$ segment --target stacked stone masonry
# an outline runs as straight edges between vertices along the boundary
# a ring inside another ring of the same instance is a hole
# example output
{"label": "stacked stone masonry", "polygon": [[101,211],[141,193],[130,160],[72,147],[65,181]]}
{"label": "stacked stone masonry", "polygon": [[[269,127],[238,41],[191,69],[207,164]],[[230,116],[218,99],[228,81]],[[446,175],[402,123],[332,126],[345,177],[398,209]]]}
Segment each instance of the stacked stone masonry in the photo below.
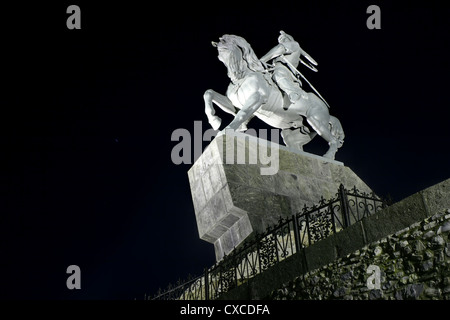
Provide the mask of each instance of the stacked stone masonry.
{"label": "stacked stone masonry", "polygon": [[[272,293],[272,298],[283,300],[312,299],[384,300],[431,299],[450,300],[450,208],[425,219],[397,232],[363,247],[333,262],[299,276]],[[367,281],[373,274],[369,266],[375,266],[379,268],[379,288],[371,288]]]}

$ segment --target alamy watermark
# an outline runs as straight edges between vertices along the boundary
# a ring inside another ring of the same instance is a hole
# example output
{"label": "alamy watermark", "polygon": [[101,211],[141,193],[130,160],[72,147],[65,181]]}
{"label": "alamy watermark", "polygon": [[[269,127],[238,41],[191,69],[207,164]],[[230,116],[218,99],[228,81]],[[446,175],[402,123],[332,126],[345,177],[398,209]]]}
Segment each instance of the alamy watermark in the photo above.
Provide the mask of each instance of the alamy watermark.
{"label": "alamy watermark", "polygon": [[[221,156],[218,163],[223,164],[261,164],[260,171],[261,175],[273,175],[277,173],[279,169],[279,141],[280,129],[270,129],[270,140],[268,140],[268,129],[248,129],[245,136],[232,130],[225,129],[221,131],[210,129],[203,132],[202,121],[194,121],[194,127],[193,136],[189,130],[182,128],[177,129],[172,132],[171,141],[179,141],[171,150],[171,159],[174,164],[192,164],[202,155],[203,149],[203,142],[210,142],[215,136],[218,140],[221,136],[225,139],[224,143],[218,143],[219,151]],[[251,140],[255,141],[255,148],[245,148],[249,145]],[[226,153],[223,152],[225,147]]]}
{"label": "alamy watermark", "polygon": [[69,290],[77,289],[81,289],[81,270],[79,266],[77,265],[71,265],[67,267],[66,272],[66,273],[71,275],[66,279],[66,285]]}
{"label": "alamy watermark", "polygon": [[[77,5],[69,5],[66,10],[66,13],[71,15],[66,19],[66,25],[69,30],[77,29],[81,29],[81,8]],[[375,29],[381,29],[381,8],[377,5],[371,5],[367,7],[366,13],[371,15],[367,18],[366,25],[369,30]]]}
{"label": "alamy watermark", "polygon": [[69,15],[66,21],[66,25],[69,30],[77,29],[81,29],[81,10],[79,6],[77,5],[71,5],[67,7],[66,12],[67,14],[71,14]]}
{"label": "alamy watermark", "polygon": [[375,5],[371,5],[367,8],[366,13],[371,15],[367,18],[366,25],[369,30],[380,29],[381,29],[381,10],[379,6]]}
{"label": "alamy watermark", "polygon": [[368,289],[371,290],[380,290],[381,288],[381,271],[379,266],[375,265],[369,265],[366,271],[367,274],[371,274],[368,278],[366,284]]}

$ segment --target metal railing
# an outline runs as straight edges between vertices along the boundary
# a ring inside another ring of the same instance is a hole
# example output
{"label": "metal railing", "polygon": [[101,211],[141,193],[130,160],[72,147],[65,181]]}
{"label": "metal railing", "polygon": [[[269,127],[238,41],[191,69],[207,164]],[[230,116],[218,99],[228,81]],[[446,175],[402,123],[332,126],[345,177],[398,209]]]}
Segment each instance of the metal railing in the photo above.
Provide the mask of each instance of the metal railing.
{"label": "metal railing", "polygon": [[322,198],[317,205],[310,207],[304,206],[301,212],[285,218],[280,217],[278,224],[267,228],[266,232],[255,235],[251,241],[247,241],[209,269],[205,269],[204,274],[196,278],[187,281],[156,295],[153,299],[176,300],[202,300],[217,299],[223,294],[244,283],[256,275],[272,267],[281,261],[297,253],[302,249],[335,233],[386,207],[386,203],[374,194],[361,193],[356,187],[347,191],[341,183],[335,198],[326,201]]}

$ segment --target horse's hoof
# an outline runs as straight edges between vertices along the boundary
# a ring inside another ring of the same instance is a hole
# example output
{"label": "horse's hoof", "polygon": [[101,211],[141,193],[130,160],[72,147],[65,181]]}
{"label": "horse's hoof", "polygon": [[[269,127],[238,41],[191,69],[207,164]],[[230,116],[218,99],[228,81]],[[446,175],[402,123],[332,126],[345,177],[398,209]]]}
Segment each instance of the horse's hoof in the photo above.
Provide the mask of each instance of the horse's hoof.
{"label": "horse's hoof", "polygon": [[323,156],[325,158],[329,158],[327,159],[333,160],[335,159],[335,155],[337,150],[337,148],[331,147],[330,148]]}
{"label": "horse's hoof", "polygon": [[216,116],[210,119],[209,120],[210,125],[211,125],[214,130],[218,130],[220,128],[221,122],[222,120],[218,117]]}
{"label": "horse's hoof", "polygon": [[244,124],[242,124],[236,131],[240,132],[244,132],[248,130],[247,126]]}
{"label": "horse's hoof", "polygon": [[224,135],[226,133],[224,131],[226,130],[221,130],[223,131],[219,131],[216,136],[216,138],[217,138]]}
{"label": "horse's hoof", "polygon": [[335,155],[334,153],[330,153],[328,152],[324,154],[323,157],[331,160],[335,160]]}
{"label": "horse's hoof", "polygon": [[223,131],[225,131],[227,133],[233,133],[237,130],[235,128],[228,126],[224,128]]}

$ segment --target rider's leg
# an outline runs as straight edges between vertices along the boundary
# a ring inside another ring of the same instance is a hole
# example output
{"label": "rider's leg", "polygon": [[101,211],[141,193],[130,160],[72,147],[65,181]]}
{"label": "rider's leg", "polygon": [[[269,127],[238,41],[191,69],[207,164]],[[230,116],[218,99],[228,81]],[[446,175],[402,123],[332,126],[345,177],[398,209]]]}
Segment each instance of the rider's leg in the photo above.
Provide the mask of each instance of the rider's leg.
{"label": "rider's leg", "polygon": [[273,75],[274,80],[282,91],[286,92],[291,102],[294,103],[300,99],[300,97],[307,99],[307,96],[303,89],[301,89],[300,85],[293,77],[291,73],[284,68],[275,68]]}

